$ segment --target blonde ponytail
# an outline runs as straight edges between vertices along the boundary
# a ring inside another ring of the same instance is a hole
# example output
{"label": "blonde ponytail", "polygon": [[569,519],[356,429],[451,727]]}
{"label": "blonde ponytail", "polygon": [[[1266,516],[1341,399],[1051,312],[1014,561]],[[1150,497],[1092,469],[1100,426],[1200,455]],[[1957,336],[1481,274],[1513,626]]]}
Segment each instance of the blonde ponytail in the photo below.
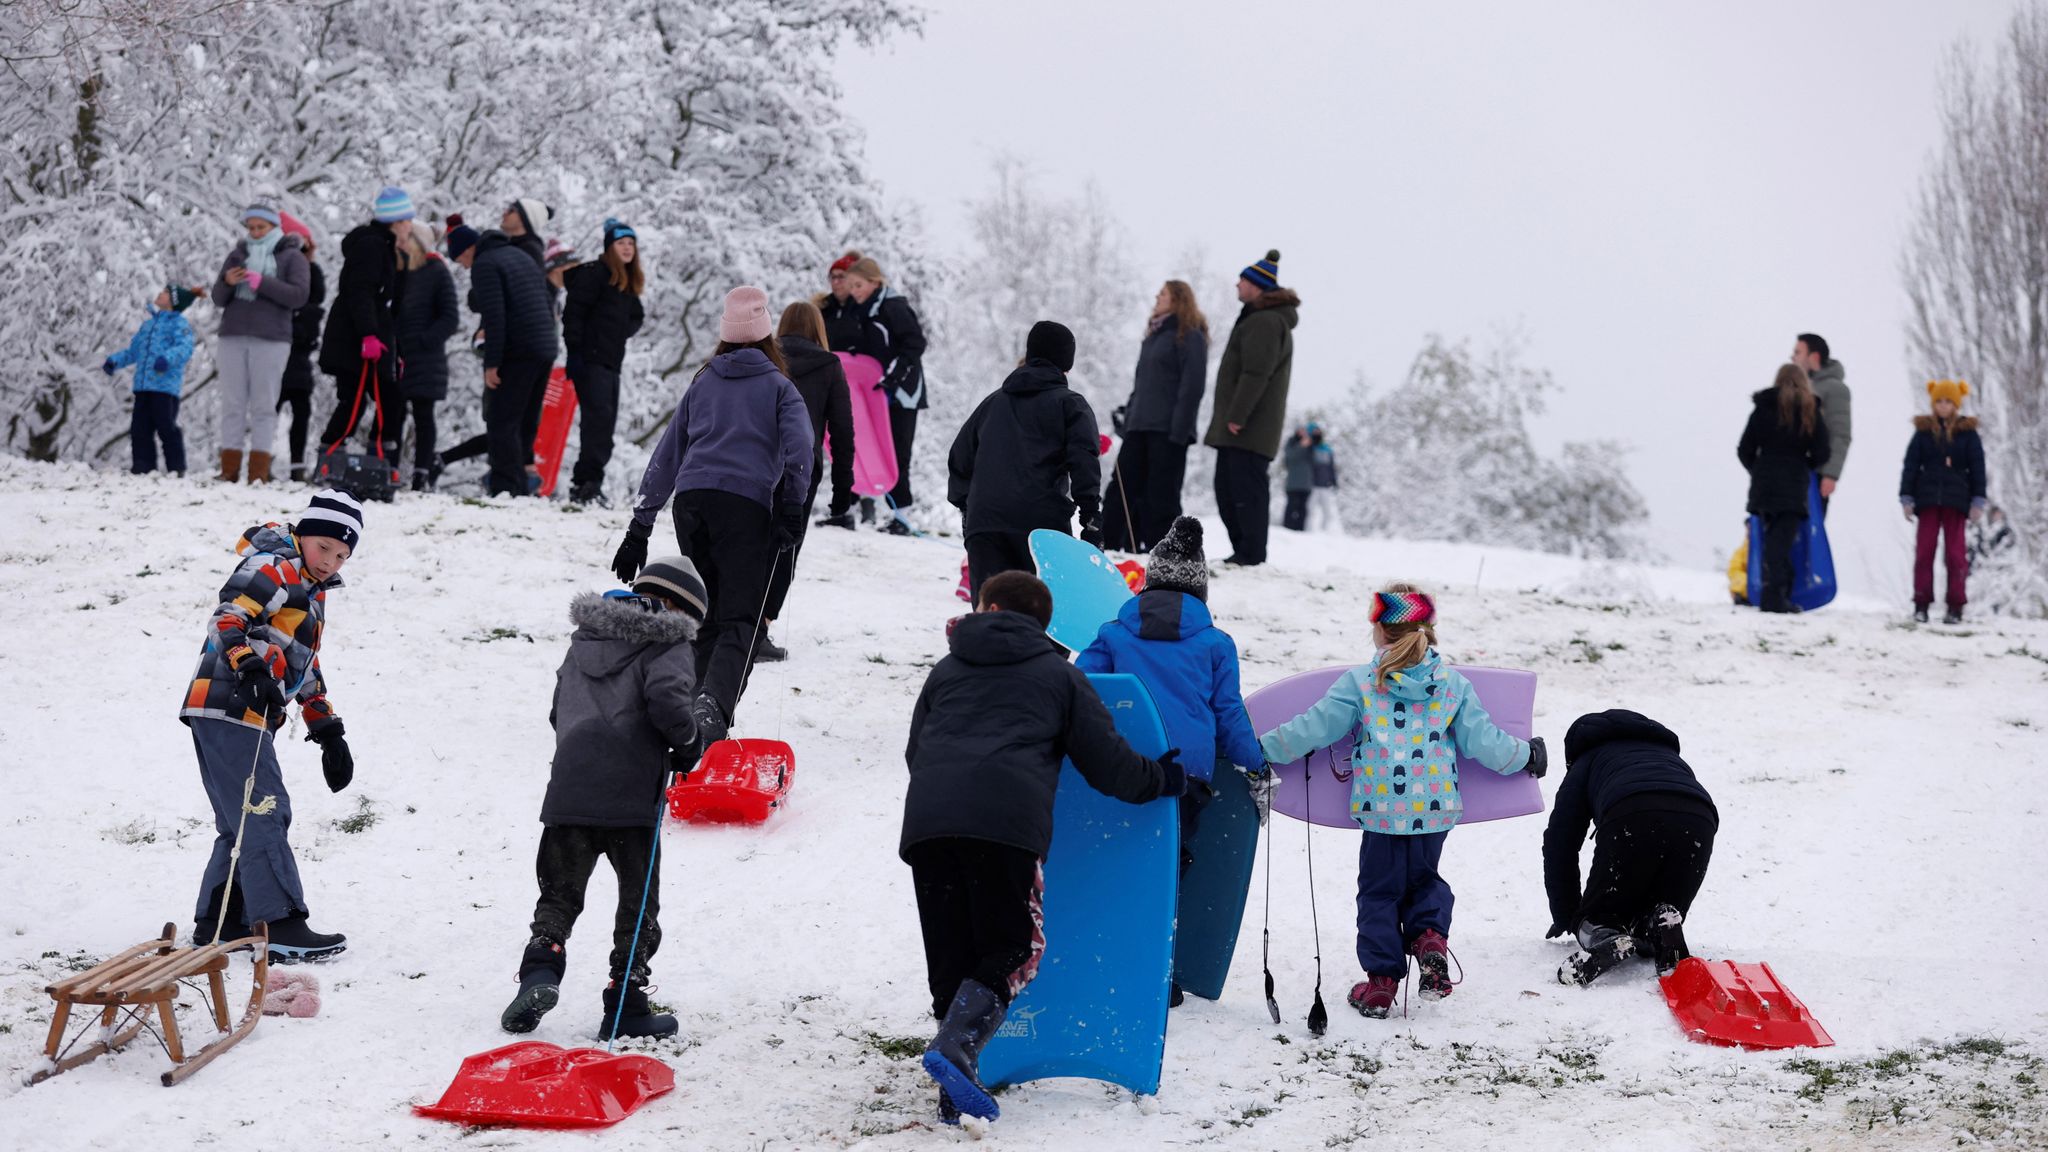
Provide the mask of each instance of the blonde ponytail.
{"label": "blonde ponytail", "polygon": [[[1386,635],[1389,643],[1378,655],[1375,670],[1375,686],[1383,690],[1388,676],[1419,665],[1436,644],[1432,607],[1429,620],[1405,623],[1389,623],[1383,620],[1377,622],[1379,627]],[[1420,595],[1421,589],[1410,583],[1395,582],[1382,589],[1382,593]]]}

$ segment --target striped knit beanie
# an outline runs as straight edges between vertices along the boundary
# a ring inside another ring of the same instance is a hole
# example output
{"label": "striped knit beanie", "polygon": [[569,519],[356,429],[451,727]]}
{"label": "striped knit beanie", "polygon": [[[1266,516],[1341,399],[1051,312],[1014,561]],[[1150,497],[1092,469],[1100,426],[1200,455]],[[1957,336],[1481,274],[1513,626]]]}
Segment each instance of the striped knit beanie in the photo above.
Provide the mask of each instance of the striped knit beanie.
{"label": "striped knit beanie", "polygon": [[1209,577],[1203,546],[1203,528],[1200,520],[1183,516],[1176,519],[1151,552],[1146,569],[1146,589],[1179,591],[1206,601]]}
{"label": "striped knit beanie", "polygon": [[1278,277],[1278,264],[1281,256],[1277,249],[1268,251],[1265,258],[1243,269],[1240,277],[1251,282],[1260,289],[1270,291],[1280,288]]}
{"label": "striped knit beanie", "polygon": [[1383,625],[1418,624],[1433,623],[1435,616],[1433,600],[1427,594],[1415,592],[1375,592],[1370,612],[1370,622]]}
{"label": "striped knit beanie", "polygon": [[339,540],[353,551],[358,547],[363,527],[362,506],[355,497],[345,491],[331,488],[317,492],[295,526],[295,533],[301,537],[327,537]]}
{"label": "striped knit beanie", "polygon": [[373,206],[373,220],[378,223],[388,223],[412,220],[415,215],[414,205],[408,194],[400,187],[388,186],[379,191]]}
{"label": "striped knit beanie", "polygon": [[705,618],[707,602],[706,588],[692,560],[684,556],[675,556],[655,560],[644,566],[632,584],[633,593],[644,595],[658,595],[677,601],[686,613],[699,622]]}

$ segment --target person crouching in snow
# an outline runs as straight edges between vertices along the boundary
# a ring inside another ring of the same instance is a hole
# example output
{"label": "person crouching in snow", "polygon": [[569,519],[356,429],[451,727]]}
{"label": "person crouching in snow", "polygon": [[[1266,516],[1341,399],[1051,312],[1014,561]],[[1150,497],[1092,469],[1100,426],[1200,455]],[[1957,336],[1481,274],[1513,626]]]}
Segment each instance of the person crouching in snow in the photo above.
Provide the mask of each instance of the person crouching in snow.
{"label": "person crouching in snow", "polygon": [[1982,443],[1976,419],[1957,415],[1971,388],[1965,381],[1929,381],[1927,386],[1933,415],[1914,417],[1915,432],[1907,447],[1898,494],[1906,519],[1918,521],[1914,570],[1914,617],[1916,622],[1925,623],[1933,595],[1933,563],[1937,542],[1943,547],[1946,572],[1945,624],[1958,624],[1962,619],[1969,562],[1965,547],[1965,523],[1980,520],[1987,505],[1987,477]]}
{"label": "person crouching in snow", "polygon": [[1350,812],[1365,832],[1361,843],[1357,903],[1357,957],[1368,978],[1351,989],[1348,1000],[1363,1016],[1387,1017],[1411,955],[1416,960],[1421,998],[1435,1001],[1452,993],[1448,945],[1454,895],[1438,869],[1446,837],[1463,813],[1456,761],[1460,753],[1505,776],[1524,770],[1539,779],[1548,765],[1542,738],[1524,742],[1495,726],[1467,678],[1443,662],[1436,649],[1434,601],[1410,584],[1394,583],[1374,595],[1370,614],[1377,653],[1371,663],[1343,674],[1315,707],[1260,737],[1267,761],[1288,763],[1356,734]]}
{"label": "person crouching in snow", "polygon": [[[312,931],[298,870],[287,839],[292,808],[271,737],[286,721],[287,702],[298,701],[309,735],[322,749],[322,770],[330,790],[339,793],[352,781],[354,766],[341,719],[330,706],[318,656],[328,591],[341,586],[339,571],[358,546],[363,528],[362,507],[350,494],[332,489],[318,492],[294,525],[267,524],[247,530],[237,547],[243,558],[222,589],[180,717],[190,729],[218,833],[199,889],[194,944],[210,944],[218,931],[231,939],[247,935],[247,925],[267,922],[271,962],[324,959],[345,950],[345,935]],[[244,788],[254,776],[244,824]]]}
{"label": "person crouching in snow", "polygon": [[[1206,604],[1208,581],[1201,522],[1190,517],[1177,518],[1149,556],[1144,592],[1125,601],[1116,618],[1102,626],[1092,644],[1079,655],[1075,664],[1082,673],[1130,673],[1143,682],[1162,715],[1171,746],[1196,752],[1212,750],[1214,755],[1197,755],[1185,767],[1190,784],[1180,801],[1180,873],[1184,878],[1194,859],[1192,845],[1203,812],[1214,796],[1210,783],[1214,770],[1233,763],[1249,774],[1263,775],[1265,761],[1242,699],[1237,651],[1232,637],[1215,626]],[[1183,997],[1176,983],[1169,1001],[1177,1007]]]}
{"label": "person crouching in snow", "polygon": [[957,1124],[959,1113],[995,1120],[1000,1110],[978,1081],[977,1056],[999,1027],[1012,1000],[1034,978],[1045,944],[1042,933],[1043,861],[1051,844],[1054,801],[1064,759],[1071,758],[1091,787],[1134,805],[1184,794],[1187,780],[1176,748],[1151,761],[1129,748],[1092,686],[1044,631],[1053,607],[1049,589],[1031,573],[1007,570],[983,584],[978,610],[950,625],[949,652],[927,678],[913,711],[906,753],[910,775],[899,852],[913,873],[934,1015],[940,1022],[923,1064],[940,1088],[940,1119]]}
{"label": "person crouching in snow", "polygon": [[600,1036],[671,1036],[678,1030],[674,1016],[655,1013],[648,999],[649,963],[660,943],[657,847],[664,787],[670,771],[686,771],[696,762],[698,733],[692,712],[696,683],[694,644],[708,603],[704,584],[691,560],[680,556],[654,561],[640,570],[630,592],[582,593],[571,602],[570,617],[576,628],[559,672],[549,719],[556,732],[556,748],[541,814],[543,828],[536,865],[540,892],[519,972],[520,990],[500,1017],[506,1032],[527,1034],[557,1002],[566,962],[565,945],[583,907],[586,885],[599,857],[608,861],[617,877],[618,898]]}
{"label": "person crouching in snow", "polygon": [[[1564,736],[1567,771],[1556,792],[1543,843],[1545,885],[1553,920],[1547,938],[1573,933],[1582,947],[1557,970],[1560,983],[1584,986],[1648,944],[1659,976],[1667,975],[1689,954],[1681,928],[1705,876],[1718,826],[1717,808],[1680,754],[1679,737],[1658,722],[1629,710],[1613,710],[1579,716]],[[1577,864],[1590,822],[1599,825],[1594,857],[1583,895]]]}

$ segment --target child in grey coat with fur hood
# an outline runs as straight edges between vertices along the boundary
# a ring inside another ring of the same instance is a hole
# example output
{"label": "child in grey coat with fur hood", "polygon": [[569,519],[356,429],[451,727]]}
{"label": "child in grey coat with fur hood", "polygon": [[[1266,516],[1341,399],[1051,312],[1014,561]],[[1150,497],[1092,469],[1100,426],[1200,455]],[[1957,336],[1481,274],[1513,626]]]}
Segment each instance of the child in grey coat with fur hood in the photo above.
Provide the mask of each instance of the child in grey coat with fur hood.
{"label": "child in grey coat with fur hood", "polygon": [[575,631],[558,676],[550,717],[558,741],[540,818],[544,826],[536,862],[540,891],[519,973],[520,991],[500,1017],[506,1032],[530,1033],[559,999],[567,939],[583,907],[586,886],[599,857],[608,861],[616,874],[619,892],[600,1036],[670,1036],[678,1030],[674,1016],[654,1013],[647,998],[650,958],[659,946],[657,840],[663,791],[670,771],[686,771],[696,763],[698,732],[690,711],[696,688],[694,641],[706,612],[706,588],[693,563],[683,556],[653,561],[640,571],[630,591],[579,595],[570,605]]}

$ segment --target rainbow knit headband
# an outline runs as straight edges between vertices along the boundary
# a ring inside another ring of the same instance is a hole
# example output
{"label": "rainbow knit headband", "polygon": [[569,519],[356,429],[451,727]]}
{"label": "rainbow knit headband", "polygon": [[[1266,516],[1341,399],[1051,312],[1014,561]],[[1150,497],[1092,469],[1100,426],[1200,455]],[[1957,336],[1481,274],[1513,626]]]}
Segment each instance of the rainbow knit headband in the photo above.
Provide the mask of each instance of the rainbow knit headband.
{"label": "rainbow knit headband", "polygon": [[1387,625],[1410,624],[1426,624],[1433,621],[1435,613],[1433,601],[1427,594],[1402,592],[1376,592],[1370,611],[1370,623]]}

